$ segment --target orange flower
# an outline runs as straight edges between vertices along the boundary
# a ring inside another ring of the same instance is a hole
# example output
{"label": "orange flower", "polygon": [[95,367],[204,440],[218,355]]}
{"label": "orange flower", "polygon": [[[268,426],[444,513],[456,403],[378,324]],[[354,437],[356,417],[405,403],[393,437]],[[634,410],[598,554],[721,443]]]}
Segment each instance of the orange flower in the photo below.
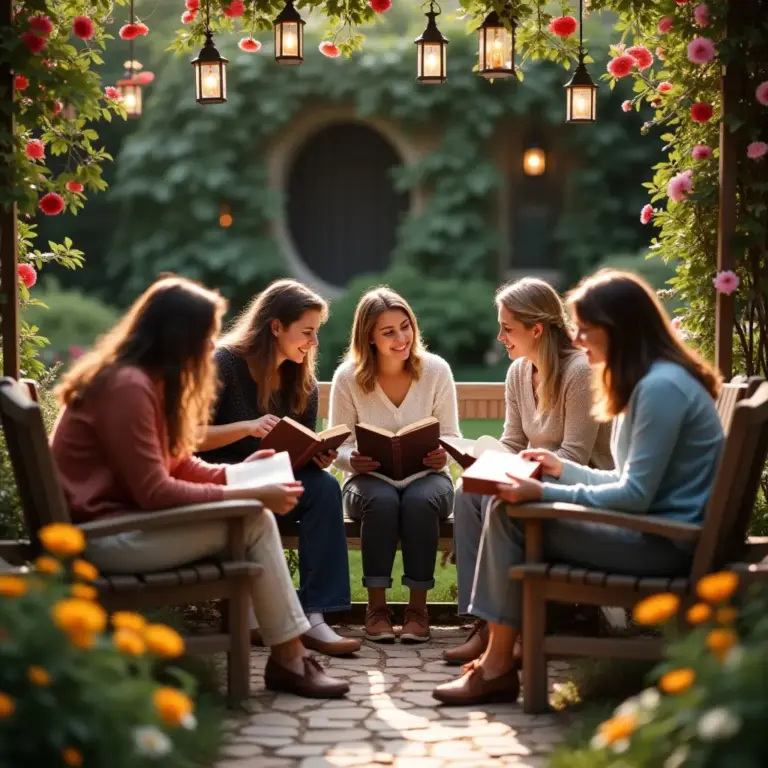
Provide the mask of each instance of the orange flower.
{"label": "orange flower", "polygon": [[648,625],[653,625],[662,623],[666,621],[677,613],[680,603],[679,597],[671,593],[662,593],[646,598],[635,605],[633,611],[633,617],[638,623]]}
{"label": "orange flower", "polygon": [[99,576],[99,572],[97,568],[90,563],[79,558],[72,563],[72,569],[75,576],[85,581],[95,581]]}
{"label": "orange flower", "polygon": [[24,579],[17,576],[0,576],[0,596],[5,597],[13,598],[21,596],[25,594],[27,590],[27,585]]}
{"label": "orange flower", "polygon": [[715,604],[722,603],[731,597],[734,593],[738,585],[738,574],[728,571],[721,571],[704,577],[698,583],[696,589],[698,595],[704,600],[710,603]]}
{"label": "orange flower", "polygon": [[35,567],[39,572],[53,575],[59,573],[61,569],[60,563],[54,558],[47,555],[40,555],[35,561]]}
{"label": "orange flower", "polygon": [[28,668],[27,675],[29,681],[38,686],[45,687],[50,686],[51,679],[50,675],[42,666],[33,665]]}
{"label": "orange flower", "polygon": [[111,619],[112,624],[115,629],[129,629],[135,632],[142,632],[146,624],[146,620],[139,614],[126,611],[119,611],[112,614]]}
{"label": "orange flower", "polygon": [[721,662],[728,652],[738,642],[738,636],[735,631],[729,628],[718,628],[710,631],[706,638],[706,642],[707,646],[717,658]]}
{"label": "orange flower", "polygon": [[166,626],[158,624],[153,624],[146,627],[143,636],[149,651],[161,657],[170,659],[180,656],[184,651],[184,642],[180,635],[174,630]]}
{"label": "orange flower", "polygon": [[15,710],[15,701],[8,695],[0,691],[0,720],[6,719],[12,715]]}
{"label": "orange flower", "polygon": [[697,603],[688,609],[686,616],[687,620],[690,624],[695,625],[705,622],[712,616],[712,609],[705,603]]}
{"label": "orange flower", "polygon": [[98,633],[103,631],[106,625],[106,613],[101,606],[91,601],[75,598],[61,600],[53,606],[53,620],[59,628],[70,634],[81,633]]}
{"label": "orange flower", "polygon": [[674,695],[682,693],[689,689],[696,679],[695,671],[691,668],[682,668],[667,673],[663,675],[659,682],[659,686],[665,693]]}
{"label": "orange flower", "polygon": [[186,716],[192,713],[193,709],[192,703],[189,697],[179,690],[171,687],[160,687],[154,692],[153,697],[154,706],[162,720],[169,725],[179,725]]}
{"label": "orange flower", "polygon": [[89,650],[94,647],[96,639],[96,634],[89,632],[75,632],[69,634],[68,637],[72,645],[83,650]]}
{"label": "orange flower", "polygon": [[85,547],[85,537],[82,531],[73,525],[62,523],[53,523],[42,528],[38,533],[38,537],[46,550],[60,557],[72,557],[81,553]]}
{"label": "orange flower", "polygon": [[606,744],[610,744],[630,737],[637,727],[638,723],[636,716],[631,714],[616,716],[606,721],[599,726],[598,732]]}
{"label": "orange flower", "polygon": [[77,749],[72,747],[64,748],[61,753],[62,758],[65,764],[74,768],[78,768],[83,765],[83,758],[82,753]]}
{"label": "orange flower", "polygon": [[715,620],[721,624],[731,624],[735,622],[738,617],[738,612],[736,608],[732,607],[721,607],[715,613]]}
{"label": "orange flower", "polygon": [[98,596],[98,592],[93,586],[77,583],[72,585],[71,590],[73,597],[84,600],[95,600]]}
{"label": "orange flower", "polygon": [[141,637],[135,632],[129,629],[118,629],[113,635],[113,641],[116,647],[122,652],[131,655],[138,656],[145,652],[145,644]]}

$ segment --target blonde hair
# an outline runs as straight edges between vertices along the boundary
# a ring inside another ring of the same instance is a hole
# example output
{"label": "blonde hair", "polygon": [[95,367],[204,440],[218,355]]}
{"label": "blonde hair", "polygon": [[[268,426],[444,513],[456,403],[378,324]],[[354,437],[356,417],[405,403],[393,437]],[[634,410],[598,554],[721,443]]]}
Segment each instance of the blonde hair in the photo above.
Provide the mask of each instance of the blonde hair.
{"label": "blonde hair", "polygon": [[421,336],[415,314],[406,300],[387,286],[380,286],[366,292],[360,299],[355,310],[349,346],[346,357],[354,363],[356,384],[366,393],[372,392],[376,386],[377,366],[376,348],[373,342],[373,333],[377,320],[382,313],[392,310],[401,310],[407,315],[413,330],[414,338],[409,356],[404,367],[416,381],[421,377],[425,347]]}
{"label": "blonde hair", "polygon": [[579,353],[571,338],[568,318],[565,307],[559,295],[550,284],[537,278],[527,277],[501,287],[496,293],[495,300],[497,307],[503,307],[513,315],[516,320],[529,329],[538,324],[542,324],[542,334],[537,347],[537,369],[539,374],[537,389],[537,413],[541,414],[552,408],[558,400],[562,386],[565,364],[570,357]]}
{"label": "blonde hair", "polygon": [[321,312],[321,323],[327,319],[328,307],[324,299],[302,283],[291,279],[282,279],[274,282],[252,300],[235,321],[218,345],[256,363],[250,368],[258,389],[259,405],[264,412],[269,411],[278,390],[293,413],[298,414],[306,410],[310,397],[316,386],[316,348],[310,349],[300,365],[287,359],[279,368],[280,388],[274,387],[272,374],[276,367],[277,355],[277,343],[271,327],[273,320],[278,320],[284,328],[299,320],[305,312],[313,310]]}
{"label": "blonde hair", "polygon": [[226,302],[219,294],[185,278],[170,276],[158,280],[143,293],[119,322],[97,342],[93,350],[82,357],[64,377],[56,392],[59,402],[75,409],[84,398],[98,395],[99,388],[116,369],[123,366],[137,366],[162,384],[164,413],[169,452],[174,456],[186,455],[194,451],[198,444],[197,425],[208,423],[216,392],[216,379],[210,346],[210,341],[226,308]]}

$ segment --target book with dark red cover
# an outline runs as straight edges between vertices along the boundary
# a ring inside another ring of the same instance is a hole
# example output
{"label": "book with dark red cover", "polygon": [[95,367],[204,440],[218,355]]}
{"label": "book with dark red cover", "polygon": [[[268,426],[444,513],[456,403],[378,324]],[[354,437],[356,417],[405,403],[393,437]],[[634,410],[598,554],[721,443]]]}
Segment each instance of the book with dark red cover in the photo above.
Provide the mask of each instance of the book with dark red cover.
{"label": "book with dark red cover", "polygon": [[261,449],[271,449],[277,452],[286,451],[290,456],[293,469],[298,470],[307,464],[315,455],[337,449],[351,435],[351,431],[343,425],[338,426],[320,433],[316,433],[289,417],[283,417],[275,426],[262,440],[260,444]]}
{"label": "book with dark red cover", "polygon": [[426,455],[439,447],[440,425],[436,418],[429,417],[402,428],[395,433],[385,429],[362,423],[356,424],[357,451],[363,456],[369,457],[380,463],[380,467],[375,471],[394,480],[400,480],[428,469],[423,462]]}
{"label": "book with dark red cover", "polygon": [[468,493],[474,493],[484,495],[496,495],[498,491],[498,485],[511,483],[508,473],[515,477],[541,479],[541,466],[539,462],[523,459],[516,454],[489,450],[484,452],[463,474],[462,480],[463,490]]}

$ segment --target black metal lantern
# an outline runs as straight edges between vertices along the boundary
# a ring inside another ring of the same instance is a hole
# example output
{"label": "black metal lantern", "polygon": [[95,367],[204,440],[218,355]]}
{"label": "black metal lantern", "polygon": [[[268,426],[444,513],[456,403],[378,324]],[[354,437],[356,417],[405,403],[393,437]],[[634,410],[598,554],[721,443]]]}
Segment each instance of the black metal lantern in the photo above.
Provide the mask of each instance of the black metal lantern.
{"label": "black metal lantern", "polygon": [[596,123],[596,100],[598,88],[589,75],[584,62],[583,37],[583,0],[579,0],[579,62],[570,81],[565,86],[567,95],[566,108],[566,123]]}
{"label": "black metal lantern", "polygon": [[297,65],[303,63],[304,53],[304,21],[294,7],[292,0],[287,0],[286,5],[274,21],[274,32],[275,58],[278,63],[285,65]]}
{"label": "black metal lantern", "polygon": [[138,63],[131,61],[126,63],[126,71],[123,79],[117,81],[116,86],[120,92],[122,97],[121,102],[125,109],[128,118],[137,118],[141,116],[142,112],[142,85],[137,78],[137,69],[140,67],[130,67]]}
{"label": "black metal lantern", "polygon": [[515,73],[514,64],[514,50],[515,30],[514,23],[508,29],[500,19],[496,11],[492,11],[485,19],[479,29],[479,47],[478,74],[488,79],[500,79],[514,77]]}
{"label": "black metal lantern", "polygon": [[445,82],[447,77],[446,70],[446,52],[448,41],[439,30],[435,21],[436,16],[440,14],[439,6],[435,13],[435,3],[430,1],[430,10],[426,14],[428,21],[426,28],[420,37],[415,40],[417,47],[417,80],[422,83],[429,84],[437,84]]}
{"label": "black metal lantern", "polygon": [[214,45],[211,31],[208,27],[206,31],[206,42],[197,57],[191,62],[195,70],[195,79],[196,101],[200,104],[226,103],[226,67],[229,59],[223,58]]}

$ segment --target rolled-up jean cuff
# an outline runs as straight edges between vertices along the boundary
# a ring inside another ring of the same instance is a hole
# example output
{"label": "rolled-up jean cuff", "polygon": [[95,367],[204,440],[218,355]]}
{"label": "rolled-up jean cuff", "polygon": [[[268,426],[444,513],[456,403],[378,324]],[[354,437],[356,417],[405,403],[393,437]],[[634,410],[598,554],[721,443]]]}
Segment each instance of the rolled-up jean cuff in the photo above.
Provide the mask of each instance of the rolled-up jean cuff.
{"label": "rolled-up jean cuff", "polygon": [[311,627],[309,621],[304,617],[295,623],[293,628],[274,635],[265,633],[264,628],[260,628],[262,639],[265,646],[270,647],[287,642],[308,632]]}
{"label": "rolled-up jean cuff", "polygon": [[402,585],[412,589],[429,591],[434,588],[435,584],[434,578],[428,581],[417,581],[403,575],[402,580]]}
{"label": "rolled-up jean cuff", "polygon": [[348,611],[351,607],[351,602],[339,605],[327,606],[309,606],[304,609],[306,614],[315,613],[322,613],[320,614],[339,612]]}
{"label": "rolled-up jean cuff", "polygon": [[489,622],[512,627],[517,629],[521,629],[521,621],[520,617],[513,618],[500,616],[500,615],[489,611],[485,611],[482,607],[478,607],[472,602],[469,607],[470,615]]}
{"label": "rolled-up jean cuff", "polygon": [[391,588],[393,584],[393,581],[391,577],[368,577],[364,576],[362,580],[363,586],[367,588]]}

